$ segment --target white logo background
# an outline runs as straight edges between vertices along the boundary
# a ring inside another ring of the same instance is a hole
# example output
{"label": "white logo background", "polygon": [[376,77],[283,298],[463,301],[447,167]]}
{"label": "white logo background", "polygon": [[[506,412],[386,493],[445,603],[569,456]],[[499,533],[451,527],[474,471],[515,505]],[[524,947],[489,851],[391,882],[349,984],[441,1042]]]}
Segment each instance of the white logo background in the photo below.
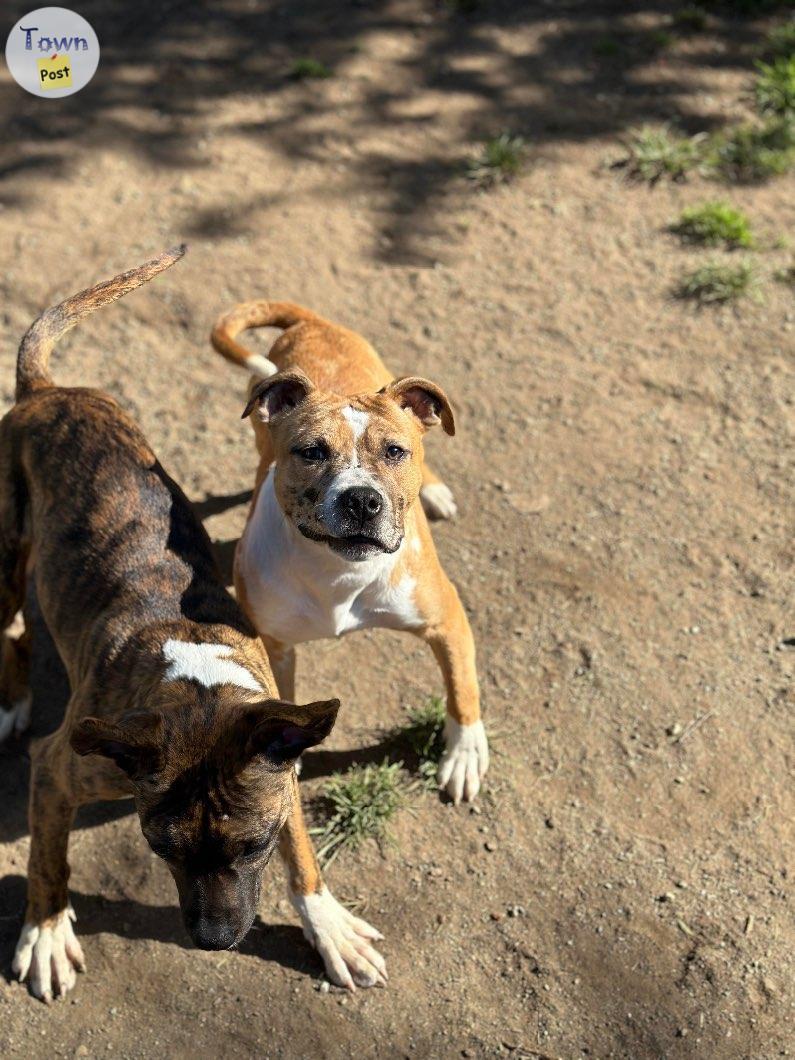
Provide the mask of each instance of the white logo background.
{"label": "white logo background", "polygon": [[[12,76],[26,91],[43,98],[60,98],[74,94],[84,87],[93,77],[99,62],[99,41],[89,22],[74,11],[59,7],[45,7],[34,10],[15,23],[8,36],[6,47],[6,60]],[[71,60],[71,87],[46,88],[42,86],[37,60],[49,58],[56,53]]]}

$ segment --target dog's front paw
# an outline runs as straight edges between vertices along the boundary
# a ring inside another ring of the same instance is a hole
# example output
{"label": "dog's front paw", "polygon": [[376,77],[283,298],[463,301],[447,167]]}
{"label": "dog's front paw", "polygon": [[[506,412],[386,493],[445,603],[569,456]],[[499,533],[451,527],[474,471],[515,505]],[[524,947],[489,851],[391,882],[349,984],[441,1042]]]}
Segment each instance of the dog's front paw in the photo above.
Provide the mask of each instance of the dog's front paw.
{"label": "dog's front paw", "polygon": [[470,725],[461,725],[448,716],[445,723],[444,733],[445,749],[440,762],[437,777],[440,789],[447,791],[457,806],[463,798],[467,801],[473,801],[479,792],[481,781],[488,768],[489,762],[489,751],[487,738],[483,724],[480,720]]}
{"label": "dog's front paw", "polygon": [[425,484],[421,489],[420,498],[424,511],[429,518],[435,520],[450,520],[457,514],[457,506],[452,492],[448,486],[441,482]]}
{"label": "dog's front paw", "polygon": [[11,736],[12,732],[21,733],[29,727],[31,711],[31,696],[28,692],[8,708],[0,706],[0,745]]}
{"label": "dog's front paw", "polygon": [[290,898],[301,919],[305,937],[317,949],[323,960],[328,977],[336,984],[353,991],[356,985],[363,987],[385,985],[388,978],[384,959],[371,943],[384,938],[377,930],[351,913],[324,887],[319,893],[304,895],[290,893]]}
{"label": "dog's front paw", "polygon": [[82,949],[73,929],[74,912],[68,908],[39,924],[24,924],[12,963],[12,970],[21,982],[28,979],[31,992],[46,1003],[51,1003],[54,997],[63,996],[75,985],[77,971],[85,972],[85,961]]}

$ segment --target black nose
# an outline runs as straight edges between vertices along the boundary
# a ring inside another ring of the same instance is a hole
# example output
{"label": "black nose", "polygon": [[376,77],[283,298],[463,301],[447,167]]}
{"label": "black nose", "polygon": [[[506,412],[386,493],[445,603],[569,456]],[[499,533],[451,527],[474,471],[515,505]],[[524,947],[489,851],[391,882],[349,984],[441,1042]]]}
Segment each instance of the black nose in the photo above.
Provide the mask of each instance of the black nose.
{"label": "black nose", "polygon": [[340,497],[340,504],[345,513],[362,525],[376,517],[382,509],[382,500],[380,495],[375,489],[368,487],[353,487],[343,492]]}
{"label": "black nose", "polygon": [[197,947],[206,950],[222,950],[230,948],[238,939],[238,933],[234,926],[226,920],[219,920],[215,918],[201,916],[187,925],[190,936]]}

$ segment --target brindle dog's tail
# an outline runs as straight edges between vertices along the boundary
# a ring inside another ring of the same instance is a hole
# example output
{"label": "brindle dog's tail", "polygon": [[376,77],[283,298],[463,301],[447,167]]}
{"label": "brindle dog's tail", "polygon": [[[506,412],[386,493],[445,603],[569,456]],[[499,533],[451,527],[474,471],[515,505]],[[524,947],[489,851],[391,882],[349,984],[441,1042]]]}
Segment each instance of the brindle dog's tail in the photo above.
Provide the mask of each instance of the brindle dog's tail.
{"label": "brindle dog's tail", "polygon": [[186,245],[179,245],[138,267],[81,292],[43,313],[32,325],[22,340],[17,359],[16,398],[18,402],[38,389],[54,386],[49,370],[50,356],[56,342],[85,316],[97,309],[114,301],[147,282],[179,260],[187,250]]}
{"label": "brindle dog's tail", "polygon": [[252,328],[271,327],[286,329],[301,323],[323,323],[322,319],[310,310],[290,302],[273,302],[259,300],[240,304],[218,319],[211,333],[211,342],[217,352],[234,364],[262,377],[273,375],[278,371],[277,366],[264,355],[249,350],[235,340],[242,331]]}

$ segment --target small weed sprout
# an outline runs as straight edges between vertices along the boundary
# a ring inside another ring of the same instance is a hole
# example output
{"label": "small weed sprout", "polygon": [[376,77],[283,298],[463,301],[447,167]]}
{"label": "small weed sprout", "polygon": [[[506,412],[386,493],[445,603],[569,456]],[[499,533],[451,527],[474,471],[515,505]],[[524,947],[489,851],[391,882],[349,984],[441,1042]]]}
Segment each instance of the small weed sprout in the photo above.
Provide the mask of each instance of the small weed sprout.
{"label": "small weed sprout", "polygon": [[774,115],[795,118],[795,54],[787,57],[779,57],[771,64],[760,62],[756,65],[759,71],[754,90],[757,108],[764,115]]}
{"label": "small weed sprout", "polygon": [[630,177],[653,184],[664,177],[676,181],[684,179],[689,172],[700,165],[702,158],[702,143],[705,138],[703,134],[688,138],[676,134],[670,126],[657,127],[645,126],[632,132],[627,145],[628,155],[616,164],[625,167]]}
{"label": "small weed sprout", "polygon": [[521,170],[526,152],[526,144],[523,138],[505,133],[486,142],[480,155],[469,163],[468,174],[471,180],[481,188],[489,188],[501,183],[506,183],[513,179]]}
{"label": "small weed sprout", "polygon": [[289,74],[290,79],[294,80],[317,79],[325,79],[331,77],[331,71],[320,61],[310,58],[301,58],[294,61],[290,69]]}
{"label": "small weed sprout", "polygon": [[406,787],[401,774],[402,764],[385,761],[378,765],[355,766],[343,774],[335,774],[327,782],[323,790],[323,797],[331,811],[325,824],[311,831],[318,837],[318,857],[324,864],[330,864],[341,850],[348,848],[356,849],[369,837],[381,843],[389,839],[389,824],[406,800]]}
{"label": "small weed sprout", "polygon": [[727,181],[739,183],[758,183],[787,172],[795,160],[795,122],[784,119],[774,119],[762,125],[742,125],[717,138],[713,143],[709,164],[716,174]]}
{"label": "small weed sprout", "polygon": [[707,22],[707,13],[703,8],[697,5],[686,5],[675,12],[672,19],[672,22],[676,29],[685,32],[701,32],[706,28]]}
{"label": "small weed sprout", "polygon": [[792,58],[795,54],[795,17],[773,28],[768,35],[765,42],[764,53],[773,58]]}
{"label": "small weed sprout", "polygon": [[677,222],[671,226],[671,230],[680,236],[684,241],[713,247],[723,245],[730,248],[742,247],[747,248],[752,246],[753,240],[749,222],[745,214],[726,203],[717,201],[705,203],[701,206],[685,209]]}
{"label": "small weed sprout", "polygon": [[444,749],[443,734],[446,712],[443,700],[438,695],[430,698],[426,704],[409,710],[407,724],[395,730],[393,734],[395,740],[407,745],[418,761],[417,769],[422,785],[428,789],[435,789],[437,768]]}
{"label": "small weed sprout", "polygon": [[725,264],[718,261],[712,261],[700,266],[686,275],[676,287],[675,293],[678,298],[694,300],[700,304],[724,303],[735,299],[749,292],[755,283],[755,274],[752,264],[746,261],[735,265]]}

